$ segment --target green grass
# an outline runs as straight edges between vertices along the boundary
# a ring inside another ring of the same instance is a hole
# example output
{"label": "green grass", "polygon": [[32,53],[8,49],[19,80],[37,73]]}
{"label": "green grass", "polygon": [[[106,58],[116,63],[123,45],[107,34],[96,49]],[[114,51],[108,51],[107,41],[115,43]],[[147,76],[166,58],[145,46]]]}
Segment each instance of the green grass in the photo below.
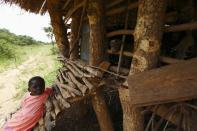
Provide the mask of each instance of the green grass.
{"label": "green grass", "polygon": [[46,49],[46,51],[51,50],[49,49],[53,46],[49,45],[27,45],[23,46],[17,45],[11,44],[13,45],[9,45],[9,47],[11,47],[14,52],[13,56],[10,58],[4,57],[0,57],[0,73],[7,70],[11,68],[15,68],[20,65],[20,64],[26,60],[32,55],[32,56],[41,51],[45,51],[43,50]]}
{"label": "green grass", "polygon": [[56,74],[57,69],[59,68],[60,64],[57,60],[57,54],[54,54],[53,50],[52,52],[52,46],[50,45],[29,45],[25,46],[15,46],[15,58],[7,59],[0,59],[0,72],[1,72],[18,67],[24,62],[28,60],[30,59],[28,58],[36,58],[32,61],[34,62],[27,63],[29,64],[23,68],[20,72],[20,76],[18,78],[16,87],[17,89],[17,93],[15,97],[16,100],[21,99],[21,97],[23,97],[27,90],[27,84],[29,79],[34,76],[40,76],[44,78],[46,83],[46,86],[48,86],[52,85],[54,80],[55,80]]}

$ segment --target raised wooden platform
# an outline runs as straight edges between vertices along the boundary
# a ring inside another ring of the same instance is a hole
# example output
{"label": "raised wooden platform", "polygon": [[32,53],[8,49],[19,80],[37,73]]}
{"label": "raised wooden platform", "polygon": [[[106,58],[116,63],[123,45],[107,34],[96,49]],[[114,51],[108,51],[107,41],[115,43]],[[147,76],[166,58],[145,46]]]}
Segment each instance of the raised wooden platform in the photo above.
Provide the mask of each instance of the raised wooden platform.
{"label": "raised wooden platform", "polygon": [[141,73],[131,76],[128,77],[129,90],[130,96],[130,102],[132,105],[139,106],[143,106],[159,104],[164,103],[182,101],[186,100],[195,99],[197,98],[197,58],[193,58],[195,59],[188,60],[184,62],[180,62],[176,64],[171,65]]}

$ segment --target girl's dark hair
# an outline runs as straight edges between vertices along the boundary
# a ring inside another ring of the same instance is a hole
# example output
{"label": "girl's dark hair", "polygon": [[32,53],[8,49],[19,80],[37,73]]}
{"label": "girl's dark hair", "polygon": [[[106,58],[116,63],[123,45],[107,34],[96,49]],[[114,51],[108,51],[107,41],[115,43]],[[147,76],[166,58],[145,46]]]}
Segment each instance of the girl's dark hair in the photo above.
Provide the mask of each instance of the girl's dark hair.
{"label": "girl's dark hair", "polygon": [[45,89],[45,82],[43,78],[39,76],[34,76],[36,77],[33,77],[29,80],[28,85],[28,91],[32,93],[34,95],[39,95],[43,93]]}

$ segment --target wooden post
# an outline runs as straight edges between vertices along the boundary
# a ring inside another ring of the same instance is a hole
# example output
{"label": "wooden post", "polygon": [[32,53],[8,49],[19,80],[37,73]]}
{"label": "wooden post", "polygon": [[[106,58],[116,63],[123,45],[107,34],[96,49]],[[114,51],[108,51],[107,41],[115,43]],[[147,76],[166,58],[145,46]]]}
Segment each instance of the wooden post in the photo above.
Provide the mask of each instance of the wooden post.
{"label": "wooden post", "polygon": [[[158,63],[159,59],[159,53],[161,42],[162,34],[162,30],[166,5],[166,1],[164,0],[140,0],[139,3],[137,22],[136,27],[134,33],[134,53],[130,71],[129,75],[131,75],[148,70],[149,70],[156,67]],[[123,105],[123,125],[124,131],[142,131],[144,130],[143,125],[143,117],[141,114],[141,108],[137,108],[129,106],[128,103],[124,103],[124,101],[120,100]],[[118,92],[120,93],[120,99],[124,94],[122,92]],[[126,109],[124,108],[126,105]]]}
{"label": "wooden post", "polygon": [[[54,1],[50,0],[52,1],[47,1],[47,6],[49,14],[51,19],[51,23],[53,28],[53,32],[55,37],[56,42],[61,54],[66,57],[68,57],[69,53],[69,44],[67,36],[67,30],[66,30],[62,16],[63,16],[62,13],[61,8],[55,3],[59,3],[61,2]],[[59,1],[61,0],[57,0]]]}
{"label": "wooden post", "polygon": [[92,0],[90,1],[89,2],[88,9],[87,14],[88,12],[88,17],[90,29],[90,61],[89,61],[91,65],[97,65],[103,60],[105,51],[103,40],[104,40],[104,28],[102,22],[103,24],[103,11],[102,2],[98,0]]}
{"label": "wooden post", "polygon": [[[70,57],[71,59],[75,59],[79,58],[79,48],[78,44],[74,47],[75,41],[76,41],[79,29],[80,21],[81,11],[79,10],[77,11],[72,15],[71,30],[71,34],[70,49],[72,49],[73,47],[73,51],[71,52]],[[77,3],[79,3],[79,1],[75,0],[74,3],[74,7],[77,7]]]}
{"label": "wooden post", "polygon": [[[104,54],[105,50],[103,41],[104,37],[104,29],[102,21],[103,17],[103,5],[101,0],[90,0],[88,4],[88,11],[87,9],[89,23],[90,29],[90,59],[89,63],[92,65],[97,66],[102,62],[104,58]],[[108,110],[108,109],[103,96],[102,96],[101,92],[97,92],[95,96],[93,97],[92,101],[93,107],[96,113],[98,121],[100,126],[100,130],[103,131],[112,131],[114,130]]]}

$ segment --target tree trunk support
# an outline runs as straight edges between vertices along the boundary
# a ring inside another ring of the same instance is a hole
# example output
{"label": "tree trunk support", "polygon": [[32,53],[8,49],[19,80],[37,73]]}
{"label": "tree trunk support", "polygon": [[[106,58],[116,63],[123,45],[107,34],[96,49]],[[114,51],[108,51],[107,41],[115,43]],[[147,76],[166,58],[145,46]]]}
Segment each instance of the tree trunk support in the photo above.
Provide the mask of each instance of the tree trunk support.
{"label": "tree trunk support", "polygon": [[67,36],[67,29],[65,27],[64,22],[62,16],[63,18],[62,12],[59,6],[60,5],[58,5],[54,3],[61,3],[59,2],[51,1],[47,1],[47,6],[49,14],[51,19],[51,23],[53,28],[53,31],[57,45],[60,51],[60,52],[63,56],[68,58],[69,52],[69,44]]}
{"label": "tree trunk support", "polygon": [[[90,65],[96,66],[100,64],[103,61],[104,57],[105,50],[103,41],[104,39],[104,28],[102,23],[103,21],[103,5],[101,0],[90,0],[88,4],[88,9],[87,11],[90,29],[90,62],[89,60]],[[92,98],[92,102],[94,110],[95,110],[100,127],[100,130],[103,131],[114,131],[112,123],[108,110],[107,106],[101,92],[98,91],[94,97]]]}
{"label": "tree trunk support", "polygon": [[[129,75],[131,75],[151,69],[156,67],[158,63],[159,59],[159,52],[161,43],[162,33],[162,29],[164,20],[163,20],[165,12],[166,5],[166,1],[164,0],[140,0],[139,3],[137,22],[136,27],[134,33],[134,53],[130,71]],[[122,97],[124,95],[122,91],[120,90],[119,92],[121,101],[123,109],[123,127],[124,131],[142,131],[144,130],[143,125],[143,117],[141,114],[141,108],[136,108],[132,107],[126,103],[124,99],[121,99],[121,95]]]}

